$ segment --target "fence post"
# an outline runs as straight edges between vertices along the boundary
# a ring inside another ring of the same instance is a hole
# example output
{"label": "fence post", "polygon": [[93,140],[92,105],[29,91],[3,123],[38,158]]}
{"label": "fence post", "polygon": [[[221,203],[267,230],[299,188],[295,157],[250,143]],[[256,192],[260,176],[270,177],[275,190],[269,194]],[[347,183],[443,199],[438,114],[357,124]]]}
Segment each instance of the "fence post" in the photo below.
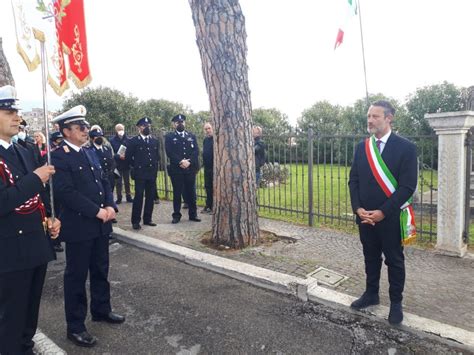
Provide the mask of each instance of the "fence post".
{"label": "fence post", "polygon": [[169,193],[168,180],[167,161],[167,157],[165,147],[165,136],[167,132],[163,130],[161,132],[162,141],[161,148],[161,158],[163,166],[164,174],[165,197],[166,200],[169,200]]}
{"label": "fence post", "polygon": [[314,150],[313,143],[313,129],[309,127],[308,132],[308,218],[309,218],[308,222],[309,226],[313,226],[314,221],[313,198],[313,148]]}
{"label": "fence post", "polygon": [[452,112],[425,114],[425,117],[438,136],[439,147],[438,152],[438,187],[437,210],[437,239],[436,248],[439,253],[463,257],[467,251],[467,245],[463,237],[465,218],[465,204],[468,197],[466,189],[466,182],[467,174],[465,170],[470,168],[466,166],[466,160],[467,149],[465,145],[468,132],[474,125],[474,111],[462,111],[460,112]]}

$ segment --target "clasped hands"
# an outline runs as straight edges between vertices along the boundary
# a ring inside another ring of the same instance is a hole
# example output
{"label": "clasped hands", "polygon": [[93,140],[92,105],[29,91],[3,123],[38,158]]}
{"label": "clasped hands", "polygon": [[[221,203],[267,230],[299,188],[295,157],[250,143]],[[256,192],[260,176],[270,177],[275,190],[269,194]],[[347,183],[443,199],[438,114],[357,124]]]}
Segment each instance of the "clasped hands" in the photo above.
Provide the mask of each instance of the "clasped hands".
{"label": "clasped hands", "polygon": [[184,159],[180,161],[179,166],[180,168],[185,169],[186,169],[191,165],[190,160],[191,159]]}
{"label": "clasped hands", "polygon": [[385,217],[384,213],[380,210],[376,210],[368,211],[363,208],[358,208],[356,212],[362,221],[363,224],[369,224],[373,226],[377,223],[383,220]]}
{"label": "clasped hands", "polygon": [[98,213],[97,213],[96,217],[100,219],[105,223],[109,221],[114,219],[116,216],[115,209],[109,206],[108,207],[102,208],[100,208]]}
{"label": "clasped hands", "polygon": [[59,235],[61,224],[60,220],[56,218],[47,218],[46,224],[47,222],[47,227],[49,234],[52,239],[56,239]]}

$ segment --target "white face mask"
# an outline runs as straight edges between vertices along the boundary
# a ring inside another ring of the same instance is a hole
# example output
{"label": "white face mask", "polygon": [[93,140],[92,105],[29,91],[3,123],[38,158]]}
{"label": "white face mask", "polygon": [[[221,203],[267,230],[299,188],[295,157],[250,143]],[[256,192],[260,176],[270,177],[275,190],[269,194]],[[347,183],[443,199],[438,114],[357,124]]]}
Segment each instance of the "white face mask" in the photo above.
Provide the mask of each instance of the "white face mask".
{"label": "white face mask", "polygon": [[117,131],[118,136],[122,137],[124,134],[124,130],[121,130]]}
{"label": "white face mask", "polygon": [[26,133],[22,131],[21,130],[18,134],[18,138],[21,140],[25,140],[26,136]]}

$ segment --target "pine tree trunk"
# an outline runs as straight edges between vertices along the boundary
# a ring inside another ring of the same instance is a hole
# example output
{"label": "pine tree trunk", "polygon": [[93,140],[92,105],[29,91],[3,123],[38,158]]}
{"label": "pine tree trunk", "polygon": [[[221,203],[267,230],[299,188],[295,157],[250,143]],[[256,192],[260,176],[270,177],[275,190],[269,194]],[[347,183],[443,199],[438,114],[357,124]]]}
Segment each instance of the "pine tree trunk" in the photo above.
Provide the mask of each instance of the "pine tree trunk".
{"label": "pine tree trunk", "polygon": [[2,44],[2,38],[0,38],[0,86],[10,85],[15,86],[14,82],[6,56],[4,54]]}
{"label": "pine tree trunk", "polygon": [[246,43],[245,21],[238,0],[189,0],[196,30],[197,43],[201,56],[203,73],[209,97],[215,137],[214,142],[214,210],[212,232],[214,242],[239,248],[255,244],[259,237],[256,197],[256,184],[254,150],[253,144],[250,91],[248,83],[248,69],[246,59],[247,48]]}

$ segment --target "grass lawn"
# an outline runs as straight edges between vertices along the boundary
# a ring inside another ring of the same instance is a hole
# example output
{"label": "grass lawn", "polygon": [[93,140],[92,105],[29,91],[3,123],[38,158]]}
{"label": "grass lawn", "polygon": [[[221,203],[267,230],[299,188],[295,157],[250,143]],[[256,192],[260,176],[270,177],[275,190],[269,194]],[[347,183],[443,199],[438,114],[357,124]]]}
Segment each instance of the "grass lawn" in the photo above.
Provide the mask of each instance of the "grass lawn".
{"label": "grass lawn", "polygon": [[[348,180],[350,167],[325,164],[314,164],[313,169],[313,204],[314,226],[324,226],[353,233],[357,231],[353,219],[347,182]],[[287,164],[288,177],[284,183],[270,184],[266,187],[258,188],[259,216],[307,225],[309,220],[309,189],[308,182],[309,177],[308,164]],[[436,215],[429,212],[429,207],[417,210],[416,221],[420,239],[424,241],[435,241],[436,236]],[[437,186],[437,172],[432,170],[420,170],[418,191],[423,200],[423,206],[430,202],[432,193]],[[202,168],[197,176],[197,187],[198,205],[205,206],[205,194],[203,173]],[[160,171],[157,180],[160,196],[165,199],[165,173]],[[169,200],[172,198],[171,192],[172,186],[168,177]],[[474,242],[474,224],[471,230],[471,237]]]}

